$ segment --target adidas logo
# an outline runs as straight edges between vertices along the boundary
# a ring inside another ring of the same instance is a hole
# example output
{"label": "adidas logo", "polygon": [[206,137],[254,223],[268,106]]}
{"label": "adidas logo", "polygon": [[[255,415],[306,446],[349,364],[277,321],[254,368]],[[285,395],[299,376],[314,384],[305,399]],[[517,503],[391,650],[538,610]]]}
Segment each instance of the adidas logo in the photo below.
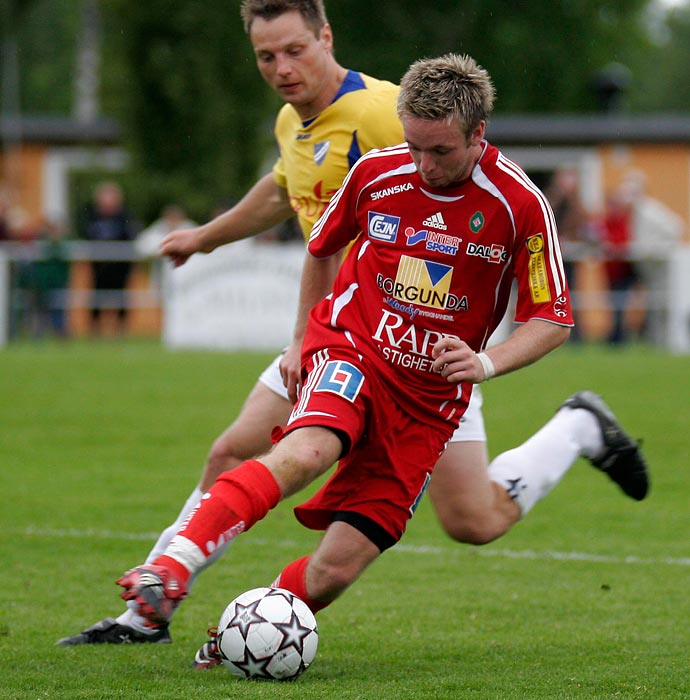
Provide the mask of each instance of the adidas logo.
{"label": "adidas logo", "polygon": [[447,226],[440,211],[429,217],[422,222],[424,226],[435,229],[444,231],[447,230]]}

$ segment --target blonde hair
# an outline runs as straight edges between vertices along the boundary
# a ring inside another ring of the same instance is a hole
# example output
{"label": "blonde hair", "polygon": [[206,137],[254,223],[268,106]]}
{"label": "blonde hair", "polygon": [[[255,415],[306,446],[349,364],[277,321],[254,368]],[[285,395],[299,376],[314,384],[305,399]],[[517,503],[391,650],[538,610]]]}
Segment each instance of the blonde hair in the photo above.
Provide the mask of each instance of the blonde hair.
{"label": "blonde hair", "polygon": [[487,119],[493,108],[495,90],[488,72],[467,55],[447,54],[441,57],[421,59],[412,64],[401,80],[397,111],[400,117],[409,116],[422,119],[436,120],[456,118],[467,137],[482,121]]}

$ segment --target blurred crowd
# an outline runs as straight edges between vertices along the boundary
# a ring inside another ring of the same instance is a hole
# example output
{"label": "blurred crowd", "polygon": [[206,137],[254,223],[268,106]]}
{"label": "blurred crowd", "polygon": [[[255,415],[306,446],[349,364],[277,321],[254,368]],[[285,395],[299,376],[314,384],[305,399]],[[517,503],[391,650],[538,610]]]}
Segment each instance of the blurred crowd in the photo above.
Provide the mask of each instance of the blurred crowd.
{"label": "blurred crowd", "polygon": [[[644,175],[632,169],[605,194],[603,211],[591,211],[584,205],[579,172],[575,166],[565,165],[554,172],[544,190],[552,206],[557,224],[577,322],[570,341],[579,342],[593,335],[615,345],[646,338],[652,339],[662,311],[655,293],[663,284],[664,268],[658,263],[669,256],[683,239],[683,219],[648,195]],[[103,334],[103,318],[108,315],[110,332],[119,335],[127,334],[131,301],[128,294],[134,264],[145,265],[150,293],[161,295],[161,263],[157,256],[159,243],[170,231],[195,226],[182,205],[174,203],[164,206],[158,218],[143,229],[128,207],[121,186],[114,181],[98,182],[71,233],[62,222],[43,220],[32,222],[12,203],[12,198],[0,182],[0,249],[4,243],[12,243],[10,331],[13,337],[69,337],[70,329],[69,314],[73,284],[73,260],[67,240],[107,243],[131,243],[131,252],[120,259],[112,255],[90,261],[88,331],[94,337]],[[259,239],[265,243],[293,241],[301,238],[296,227],[289,224],[266,233]],[[592,331],[596,314],[604,318],[602,332]]]}
{"label": "blurred crowd", "polygon": [[[659,298],[665,272],[663,262],[683,240],[684,225],[681,217],[648,194],[644,175],[640,171],[630,170],[605,194],[603,210],[598,212],[588,210],[583,203],[578,170],[571,166],[564,166],[555,172],[545,192],[552,206],[558,227],[568,282],[572,292],[576,324],[571,340],[577,342],[583,337],[583,314],[605,310],[609,320],[605,340],[614,345],[644,338],[654,339],[660,331],[663,300]],[[607,300],[603,303],[596,297],[602,287],[607,291]],[[592,277],[591,270],[598,270],[603,278],[600,285]]]}

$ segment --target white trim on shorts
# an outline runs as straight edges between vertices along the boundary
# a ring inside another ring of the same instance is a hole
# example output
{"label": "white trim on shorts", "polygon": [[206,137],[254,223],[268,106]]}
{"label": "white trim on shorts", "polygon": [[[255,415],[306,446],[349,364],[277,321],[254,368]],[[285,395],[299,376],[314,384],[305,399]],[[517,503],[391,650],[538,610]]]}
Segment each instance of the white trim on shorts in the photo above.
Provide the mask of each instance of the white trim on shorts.
{"label": "white trim on shorts", "polygon": [[259,381],[272,391],[284,399],[289,401],[287,389],[283,382],[279,367],[279,363],[283,355],[283,352],[277,356],[258,378]]}
{"label": "white trim on shorts", "polygon": [[479,385],[474,384],[472,393],[468,407],[461,419],[460,423],[448,442],[457,442],[472,441],[487,442],[486,434],[482,411],[483,396]]}
{"label": "white trim on shorts", "polygon": [[[469,405],[458,426],[448,442],[461,442],[472,441],[487,442],[486,434],[482,411],[483,397],[479,385],[474,385]],[[258,380],[273,392],[285,399],[289,400],[286,387],[283,383],[279,368],[279,364],[282,354],[281,352],[262,373]]]}

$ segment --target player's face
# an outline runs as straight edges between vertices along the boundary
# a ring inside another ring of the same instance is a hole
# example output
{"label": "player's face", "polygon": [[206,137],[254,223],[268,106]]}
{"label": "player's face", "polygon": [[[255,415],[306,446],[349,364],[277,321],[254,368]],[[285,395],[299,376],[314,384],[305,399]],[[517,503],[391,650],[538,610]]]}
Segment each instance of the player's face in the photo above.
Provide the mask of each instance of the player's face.
{"label": "player's face", "polygon": [[303,118],[313,116],[325,108],[332,98],[331,94],[325,94],[325,87],[330,83],[333,72],[337,67],[332,52],[332,35],[329,25],[324,25],[318,38],[297,11],[288,11],[277,17],[269,20],[258,18],[254,19],[251,27],[250,36],[260,72],[268,84],[287,102],[293,105]]}
{"label": "player's face", "polygon": [[461,129],[456,118],[449,120],[430,120],[404,116],[402,122],[405,136],[412,158],[421,177],[426,184],[433,187],[449,187],[468,178],[481,152],[481,141],[484,135],[485,123],[483,122],[473,131],[468,139]]}

